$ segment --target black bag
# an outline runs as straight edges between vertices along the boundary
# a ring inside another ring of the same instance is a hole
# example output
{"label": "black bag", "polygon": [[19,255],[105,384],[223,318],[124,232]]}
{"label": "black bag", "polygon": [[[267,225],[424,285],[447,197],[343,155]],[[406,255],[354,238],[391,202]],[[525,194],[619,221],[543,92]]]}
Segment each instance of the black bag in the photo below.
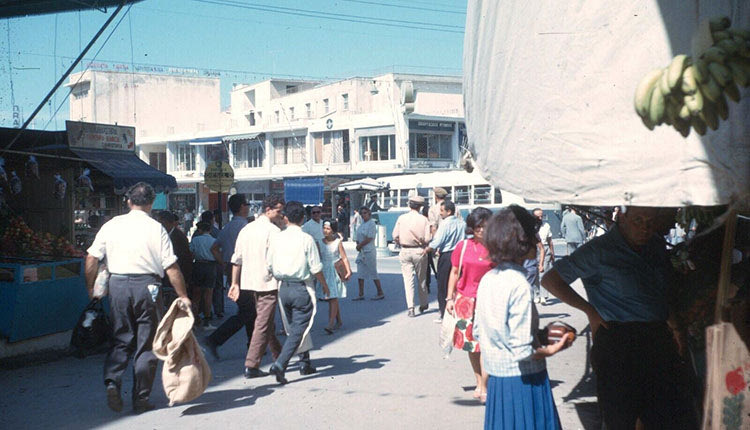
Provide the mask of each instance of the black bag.
{"label": "black bag", "polygon": [[100,351],[109,344],[112,329],[109,319],[104,310],[100,299],[94,298],[87,306],[82,313],[73,331],[71,339],[71,344],[75,356],[82,358],[89,354]]}

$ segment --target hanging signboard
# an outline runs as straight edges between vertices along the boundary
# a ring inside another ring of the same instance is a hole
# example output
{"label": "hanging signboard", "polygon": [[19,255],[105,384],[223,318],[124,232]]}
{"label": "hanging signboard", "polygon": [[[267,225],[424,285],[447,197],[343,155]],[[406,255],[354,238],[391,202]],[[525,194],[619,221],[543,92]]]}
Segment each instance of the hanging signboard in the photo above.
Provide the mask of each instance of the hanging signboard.
{"label": "hanging signboard", "polygon": [[66,128],[69,146],[72,148],[95,149],[124,151],[135,152],[135,127],[81,122],[70,121],[66,121]]}
{"label": "hanging signboard", "polygon": [[229,163],[222,161],[215,161],[210,163],[209,164],[204,173],[204,181],[211,191],[218,192],[228,192],[234,182],[234,172]]}

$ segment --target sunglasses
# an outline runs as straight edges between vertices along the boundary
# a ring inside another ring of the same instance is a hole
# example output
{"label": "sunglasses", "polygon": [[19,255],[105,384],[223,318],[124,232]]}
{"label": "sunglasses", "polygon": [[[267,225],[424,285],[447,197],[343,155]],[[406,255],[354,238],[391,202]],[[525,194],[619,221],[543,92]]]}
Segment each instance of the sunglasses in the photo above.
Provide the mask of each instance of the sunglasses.
{"label": "sunglasses", "polygon": [[313,211],[312,214],[321,214],[321,211]]}

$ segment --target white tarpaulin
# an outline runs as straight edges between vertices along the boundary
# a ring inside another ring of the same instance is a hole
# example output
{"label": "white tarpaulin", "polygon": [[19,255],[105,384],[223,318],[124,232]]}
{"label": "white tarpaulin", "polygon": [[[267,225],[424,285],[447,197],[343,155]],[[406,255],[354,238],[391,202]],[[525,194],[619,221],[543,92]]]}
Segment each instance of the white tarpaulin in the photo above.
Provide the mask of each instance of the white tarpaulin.
{"label": "white tarpaulin", "polygon": [[633,97],[638,82],[652,69],[666,67],[677,53],[691,54],[692,39],[700,22],[707,18],[725,15],[732,19],[732,27],[750,29],[750,0],[592,1],[469,0],[464,49],[464,88],[469,147],[490,183],[533,200],[591,205],[613,205],[626,204],[652,206],[713,205],[746,200],[750,187],[750,91],[741,88],[742,104],[729,101],[730,118],[702,137],[693,130],[687,139],[665,124],[649,132],[633,109]]}

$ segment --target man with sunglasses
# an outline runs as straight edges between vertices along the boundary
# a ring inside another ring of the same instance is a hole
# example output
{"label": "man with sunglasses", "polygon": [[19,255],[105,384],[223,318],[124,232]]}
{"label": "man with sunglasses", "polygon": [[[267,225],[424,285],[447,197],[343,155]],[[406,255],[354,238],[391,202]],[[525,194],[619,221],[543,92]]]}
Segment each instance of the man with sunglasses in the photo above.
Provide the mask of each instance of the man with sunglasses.
{"label": "man with sunglasses", "polygon": [[323,239],[324,235],[322,229],[323,225],[321,220],[322,214],[322,208],[319,206],[314,206],[311,210],[311,216],[309,220],[302,226],[302,231],[312,236],[319,250],[319,244]]}

